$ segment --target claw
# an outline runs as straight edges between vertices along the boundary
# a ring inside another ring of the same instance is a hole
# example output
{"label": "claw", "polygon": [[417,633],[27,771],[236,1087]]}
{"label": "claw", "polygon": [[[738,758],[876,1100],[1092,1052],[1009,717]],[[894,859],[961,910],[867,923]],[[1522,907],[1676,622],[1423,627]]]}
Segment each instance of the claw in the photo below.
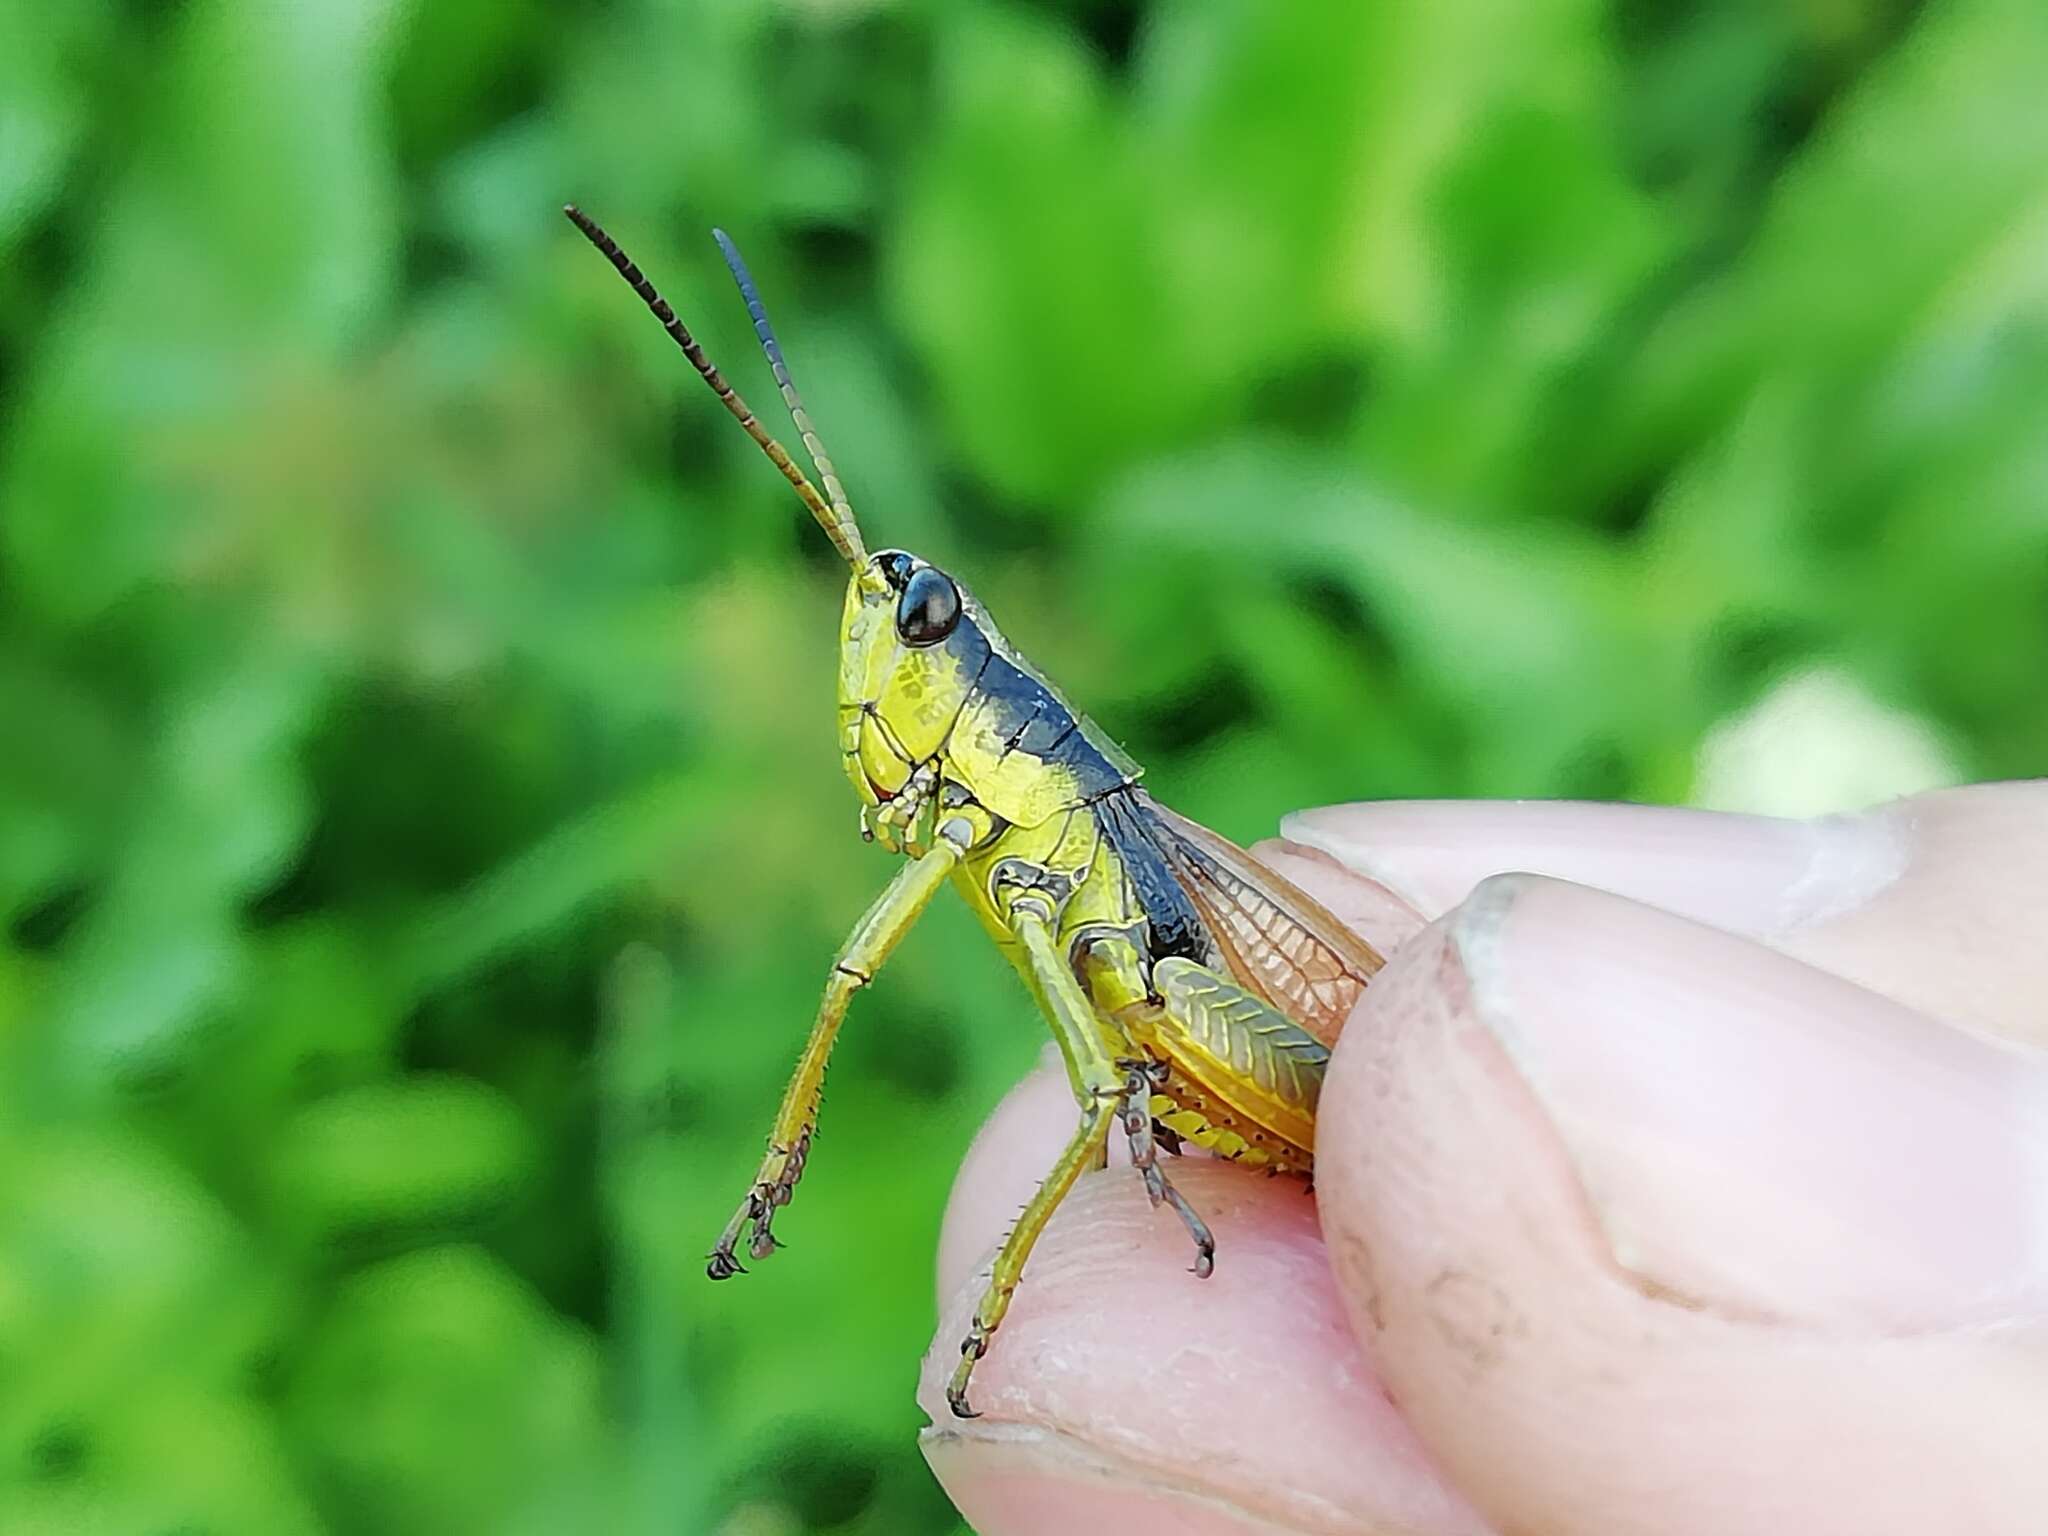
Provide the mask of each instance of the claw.
{"label": "claw", "polygon": [[987,1353],[990,1334],[978,1319],[971,1326],[968,1336],[961,1345],[961,1359],[949,1383],[946,1394],[948,1405],[954,1416],[961,1419],[979,1418],[980,1414],[968,1407],[967,1388],[974,1366]]}
{"label": "claw", "polygon": [[1173,1206],[1187,1228],[1197,1250],[1195,1263],[1189,1272],[1204,1280],[1210,1277],[1214,1270],[1215,1241],[1206,1224],[1171,1183],[1164,1181],[1164,1196]]}
{"label": "claw", "polygon": [[1130,1147],[1133,1166],[1142,1174],[1149,1202],[1155,1208],[1169,1202],[1184,1223],[1196,1247],[1196,1260],[1190,1271],[1199,1279],[1213,1275],[1215,1246],[1212,1234],[1199,1216],[1157,1165],[1156,1145],[1165,1145],[1177,1155],[1181,1138],[1151,1118],[1148,1105],[1141,1104],[1139,1096],[1158,1081],[1159,1066],[1134,1059],[1122,1064],[1126,1067],[1121,1116]]}
{"label": "claw", "polygon": [[783,1245],[770,1228],[777,1209],[790,1204],[809,1152],[811,1134],[806,1129],[789,1148],[771,1144],[769,1158],[709,1256],[706,1273],[715,1281],[748,1271],[734,1256],[744,1234],[748,1253],[757,1261],[767,1258]]}

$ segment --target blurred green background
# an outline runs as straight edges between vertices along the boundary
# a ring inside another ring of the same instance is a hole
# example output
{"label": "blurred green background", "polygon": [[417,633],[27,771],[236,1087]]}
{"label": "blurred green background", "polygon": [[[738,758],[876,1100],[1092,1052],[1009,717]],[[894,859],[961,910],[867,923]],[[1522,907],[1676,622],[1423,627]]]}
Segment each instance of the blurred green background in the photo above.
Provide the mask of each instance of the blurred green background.
{"label": "blurred green background", "polygon": [[831,736],[839,570],[795,501],[557,208],[573,197],[610,223],[765,414],[773,395],[707,228],[740,238],[875,545],[904,543],[966,573],[1018,643],[1141,758],[1161,796],[1243,841],[1296,805],[1376,796],[1597,795],[1803,810],[2048,764],[2048,11],[2035,0],[1593,0],[1000,4],[927,0],[207,0],[5,4],[0,12],[0,1522],[7,1536],[507,1532],[928,1533],[957,1527],[914,1452],[913,1372],[934,1317],[929,1264],[950,1172],[977,1122],[1037,1051],[1043,1031],[963,913],[942,905],[856,1010],[784,1256],[731,1286],[704,1282],[700,1257],[744,1185],[833,948],[889,867],[860,841]]}

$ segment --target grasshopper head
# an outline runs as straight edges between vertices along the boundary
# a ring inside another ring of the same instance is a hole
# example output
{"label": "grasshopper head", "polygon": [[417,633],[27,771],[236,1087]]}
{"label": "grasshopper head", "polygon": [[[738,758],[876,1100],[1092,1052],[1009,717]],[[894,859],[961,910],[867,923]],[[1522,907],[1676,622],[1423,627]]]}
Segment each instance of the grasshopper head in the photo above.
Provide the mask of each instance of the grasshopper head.
{"label": "grasshopper head", "polygon": [[849,582],[844,610],[839,689],[839,713],[847,771],[863,801],[874,805],[900,791],[915,767],[933,757],[968,699],[989,649],[970,598],[947,573],[906,551],[888,550],[871,557]]}
{"label": "grasshopper head", "polygon": [[781,394],[824,489],[816,488],[722,376],[669,305],[607,232],[572,205],[563,211],[629,283],[748,434],[788,480],[852,572],[845,603],[839,693],[841,731],[849,775],[864,801],[874,805],[902,790],[916,765],[932,759],[969,697],[989,655],[992,630],[962,588],[938,568],[898,549],[869,556],[850,504],[802,404],[750,273],[733,242],[721,231],[713,231],[744,300]]}

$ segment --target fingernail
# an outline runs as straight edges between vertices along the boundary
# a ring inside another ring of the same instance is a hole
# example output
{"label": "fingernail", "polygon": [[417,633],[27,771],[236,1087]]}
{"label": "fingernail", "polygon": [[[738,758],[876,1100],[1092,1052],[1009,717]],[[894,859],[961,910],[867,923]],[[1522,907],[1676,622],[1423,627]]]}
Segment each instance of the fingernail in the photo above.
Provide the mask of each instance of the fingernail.
{"label": "fingernail", "polygon": [[1449,922],[1477,1015],[1512,1061],[1555,1127],[1618,1265],[1654,1295],[1747,1318],[1855,1323],[1893,1332],[2048,1311],[2048,1070],[2037,1057],[1966,1034],[1755,943],[1587,888],[1523,875],[1488,879]]}
{"label": "fingernail", "polygon": [[1777,936],[1861,907],[1903,873],[1908,850],[1905,820],[1880,814],[1793,820],[1658,807],[1554,801],[1504,802],[1420,802],[1341,805],[1296,813],[1282,820],[1282,837],[1313,848],[1393,890],[1431,918],[1451,909],[1488,875],[1511,870],[1546,875],[1606,890],[1732,931]]}

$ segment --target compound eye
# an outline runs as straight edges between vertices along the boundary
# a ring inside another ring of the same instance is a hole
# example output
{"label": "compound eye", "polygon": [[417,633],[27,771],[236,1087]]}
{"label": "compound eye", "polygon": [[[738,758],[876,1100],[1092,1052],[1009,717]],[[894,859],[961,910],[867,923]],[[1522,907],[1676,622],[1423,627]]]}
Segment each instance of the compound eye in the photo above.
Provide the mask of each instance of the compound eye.
{"label": "compound eye", "polygon": [[915,562],[910,555],[902,551],[889,551],[877,556],[876,563],[884,579],[891,589],[901,592],[910,575]]}
{"label": "compound eye", "polygon": [[924,566],[910,576],[899,601],[896,624],[900,638],[911,646],[928,646],[944,640],[956,627],[961,607],[958,589],[949,577],[934,567]]}

